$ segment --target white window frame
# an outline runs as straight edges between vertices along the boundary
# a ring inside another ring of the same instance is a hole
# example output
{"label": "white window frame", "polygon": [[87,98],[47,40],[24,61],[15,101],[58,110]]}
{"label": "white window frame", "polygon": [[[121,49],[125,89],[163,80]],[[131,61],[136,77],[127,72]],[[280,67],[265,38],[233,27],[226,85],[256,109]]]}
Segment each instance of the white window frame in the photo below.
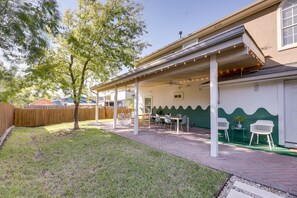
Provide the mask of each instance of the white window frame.
{"label": "white window frame", "polygon": [[286,50],[289,49],[297,47],[297,42],[283,46],[283,27],[282,12],[282,8],[284,5],[288,0],[283,0],[280,4],[277,10],[277,43],[278,51]]}
{"label": "white window frame", "polygon": [[[152,96],[145,96],[143,101],[143,105],[144,109],[143,112],[146,113],[150,113],[151,115],[153,106],[153,100]],[[146,112],[146,108],[145,99],[147,99],[148,97],[151,101],[151,105],[150,106],[151,112]]]}

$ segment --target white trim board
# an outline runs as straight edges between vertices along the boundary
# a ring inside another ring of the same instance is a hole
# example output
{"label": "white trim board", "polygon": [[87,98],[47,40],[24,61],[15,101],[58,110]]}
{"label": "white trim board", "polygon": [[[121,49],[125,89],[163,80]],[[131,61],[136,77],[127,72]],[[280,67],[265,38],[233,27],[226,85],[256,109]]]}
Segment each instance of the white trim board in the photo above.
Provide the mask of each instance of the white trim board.
{"label": "white trim board", "polygon": [[285,93],[284,80],[278,80],[277,83],[277,87],[278,97],[277,101],[278,111],[278,124],[279,140],[279,144],[281,145],[285,145],[285,120],[284,122],[285,116],[285,109],[284,111],[285,105]]}
{"label": "white trim board", "polygon": [[283,46],[283,31],[282,12],[281,14],[283,5],[289,0],[282,0],[282,1],[279,6],[277,10],[277,50],[280,51],[281,51],[297,47],[297,43],[296,42],[285,46]]}
{"label": "white trim board", "polygon": [[[293,79],[297,78],[297,69],[296,71],[280,72],[282,73],[271,74],[259,76],[253,77],[247,77],[239,79],[232,80],[220,82],[218,84],[222,86],[231,86],[235,84],[237,85],[240,84],[245,84],[258,82],[262,82],[276,80],[286,80]],[[209,88],[209,84],[204,84],[206,85],[201,85],[200,88]]]}

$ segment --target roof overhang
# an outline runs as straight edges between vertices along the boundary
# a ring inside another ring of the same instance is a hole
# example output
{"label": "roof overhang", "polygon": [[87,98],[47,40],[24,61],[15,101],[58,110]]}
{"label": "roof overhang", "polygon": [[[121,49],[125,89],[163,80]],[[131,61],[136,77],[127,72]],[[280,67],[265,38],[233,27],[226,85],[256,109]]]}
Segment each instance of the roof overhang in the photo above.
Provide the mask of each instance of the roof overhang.
{"label": "roof overhang", "polygon": [[[202,41],[191,47],[168,55],[146,64],[129,72],[112,79],[105,83],[92,87],[91,90],[104,91],[109,90],[115,87],[119,87],[131,84],[137,79],[141,81],[156,77],[157,75],[168,74],[173,72],[177,72],[187,69],[191,69],[190,67],[186,68],[182,67],[188,62],[193,62],[201,60],[206,60],[210,55],[217,54],[217,59],[219,66],[232,62],[237,56],[239,61],[241,58],[252,57],[259,64],[263,65],[265,61],[265,58],[263,54],[251,38],[243,25],[214,36]],[[204,61],[194,67],[197,68],[205,68],[209,67],[209,61]]]}
{"label": "roof overhang", "polygon": [[281,2],[281,0],[259,0],[255,2],[229,15],[204,27],[184,37],[165,46],[161,48],[142,58],[139,62],[139,64],[141,64],[153,59],[165,53],[169,52],[198,37],[200,38],[213,33],[220,30],[221,29],[226,27],[254,14],[277,4]]}

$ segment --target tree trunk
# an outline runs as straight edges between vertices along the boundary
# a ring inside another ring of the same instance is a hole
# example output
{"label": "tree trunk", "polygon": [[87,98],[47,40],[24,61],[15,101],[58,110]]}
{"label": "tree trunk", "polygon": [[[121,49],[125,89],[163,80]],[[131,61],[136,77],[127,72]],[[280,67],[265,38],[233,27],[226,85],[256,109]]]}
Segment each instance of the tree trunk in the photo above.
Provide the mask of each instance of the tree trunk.
{"label": "tree trunk", "polygon": [[79,129],[78,118],[79,104],[80,103],[75,103],[74,118],[74,130],[75,130]]}

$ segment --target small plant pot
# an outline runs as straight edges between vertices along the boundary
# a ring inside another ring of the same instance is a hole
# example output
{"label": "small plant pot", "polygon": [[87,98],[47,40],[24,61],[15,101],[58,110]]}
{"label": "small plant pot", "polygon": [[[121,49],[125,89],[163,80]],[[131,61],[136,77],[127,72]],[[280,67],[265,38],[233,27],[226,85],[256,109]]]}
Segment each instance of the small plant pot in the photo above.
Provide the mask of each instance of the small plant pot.
{"label": "small plant pot", "polygon": [[241,123],[238,123],[237,126],[238,128],[242,128],[242,127]]}

